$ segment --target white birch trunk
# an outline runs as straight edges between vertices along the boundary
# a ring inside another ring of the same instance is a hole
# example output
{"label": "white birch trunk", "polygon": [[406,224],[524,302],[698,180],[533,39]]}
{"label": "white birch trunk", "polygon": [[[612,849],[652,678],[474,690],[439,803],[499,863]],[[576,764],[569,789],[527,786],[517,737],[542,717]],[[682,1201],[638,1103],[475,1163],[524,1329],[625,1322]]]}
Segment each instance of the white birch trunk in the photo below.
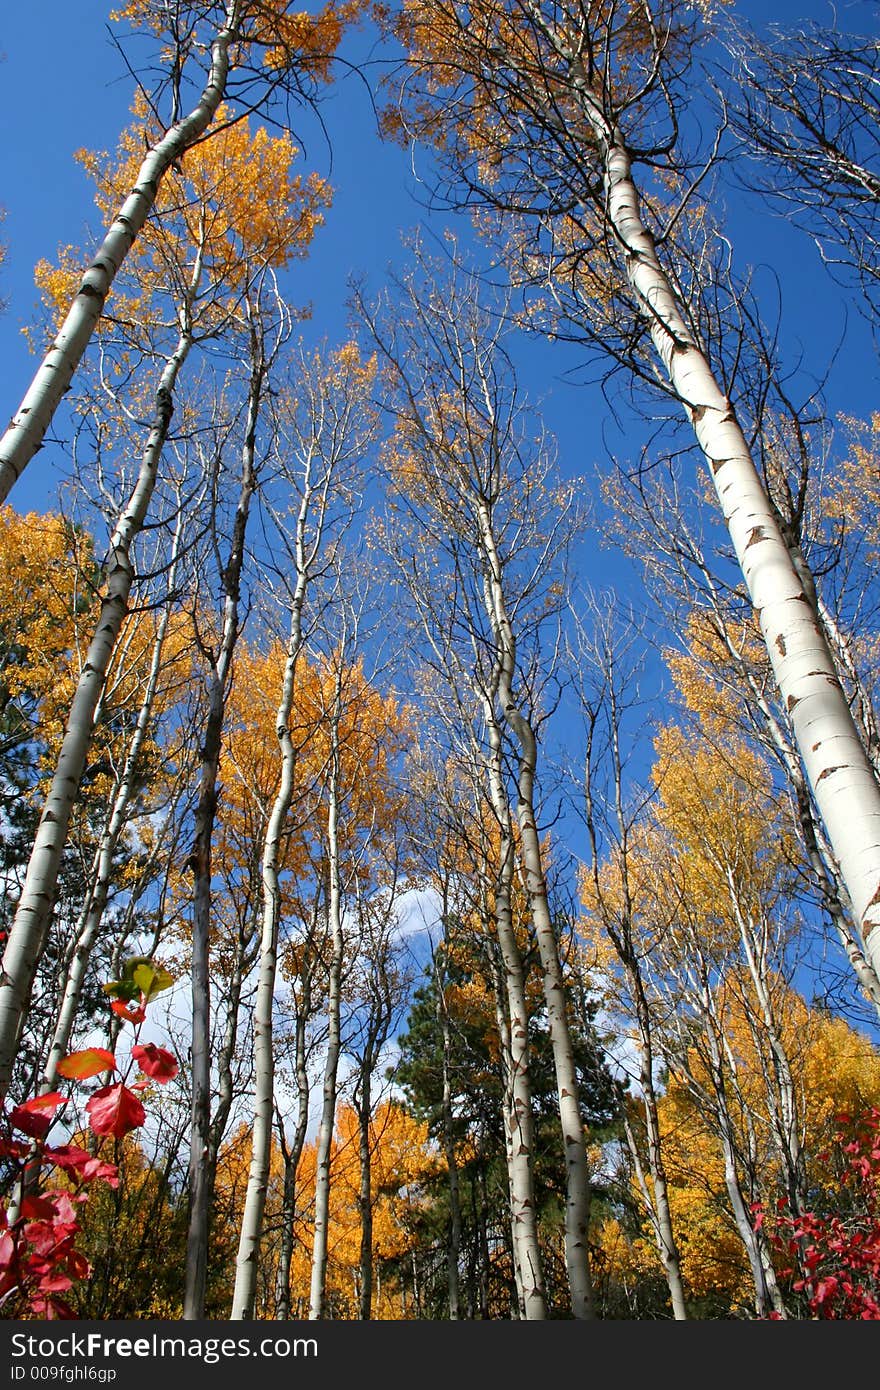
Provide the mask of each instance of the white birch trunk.
{"label": "white birch trunk", "polygon": [[[136,723],[116,790],[110,814],[94,858],[91,885],[76,931],[74,950],[67,967],[59,1012],[41,1086],[42,1093],[54,1090],[56,1083],[58,1062],[67,1054],[92,948],[100,930],[112,880],[113,864],[134,792],[137,763],[151,723],[153,707],[161,673],[163,654],[170,617],[170,601],[163,609],[156,632],[148,677]],[[173,593],[184,515],[180,511],[174,536],[168,574],[168,591]]]}
{"label": "white birch trunk", "polygon": [[[450,1074],[451,1030],[442,978],[435,957],[434,969],[437,1004],[437,1019],[441,1029],[442,1051],[442,1142],[447,1168],[450,1214],[447,1247],[447,1275],[449,1320],[460,1320],[460,1296],[459,1261],[461,1246],[461,1207],[458,1162],[455,1149],[453,1125],[452,1086]],[[443,922],[447,915],[444,907]]]}
{"label": "white birch trunk", "polygon": [[880,917],[880,788],[857,731],[825,635],[784,540],[730,400],[724,395],[688,326],[684,310],[656,253],[653,239],[643,223],[628,152],[619,128],[609,123],[576,58],[569,58],[572,83],[596,137],[603,161],[607,217],[623,258],[626,277],[636,297],[670,382],[686,410],[707,463],[819,811],[851,901],[870,965],[880,974],[880,934],[873,931]]}
{"label": "white birch trunk", "polygon": [[[692,1023],[682,1011],[670,1017],[677,1026],[680,1040],[677,1059],[670,1058],[671,1064],[705,1114],[712,1117],[722,1156],[725,1182],[733,1221],[747,1257],[754,1287],[756,1316],[765,1319],[771,1310],[785,1319],[786,1310],[763,1232],[754,1226],[741,1181],[736,1128],[730,1102],[731,1093],[738,1096],[749,1149],[754,1148],[754,1127],[748,1106],[739,1088],[736,1073],[736,1060],[727,1044],[709,980],[709,968],[703,956],[699,936],[691,932],[691,943],[695,958],[693,966],[685,966],[685,990],[701,1025],[706,1050],[700,1049],[702,1062],[709,1075],[705,1085],[689,1069],[688,1055],[693,1045]],[[757,1164],[753,1153],[750,1158],[753,1175]]]}
{"label": "white birch trunk", "polygon": [[[757,924],[748,910],[743,910],[736,890],[733,873],[728,866],[726,873],[729,894],[760,1013],[749,1021],[764,1074],[771,1128],[784,1172],[792,1211],[800,1216],[806,1209],[804,1158],[800,1138],[796,1089],[787,1051],[778,1024],[771,991],[765,939],[770,926],[764,918]],[[761,1044],[761,1031],[770,1052],[770,1069],[768,1073]]]}
{"label": "white birch trunk", "polygon": [[786,771],[797,802],[799,823],[807,854],[823,898],[823,904],[831,919],[841,945],[862,990],[880,1015],[880,976],[866,957],[841,897],[841,885],[837,878],[837,867],[821,826],[815,823],[813,806],[802,765],[786,734],[781,727],[742,653],[734,643],[717,605],[713,603],[715,614],[714,627],[751,694],[751,698],[762,716],[771,742]]}
{"label": "white birch trunk", "polygon": [[324,1313],[328,1250],[332,1144],[335,1122],[338,1067],[341,1049],[341,980],[344,950],[338,834],[340,765],[339,744],[339,728],[342,672],[339,668],[330,725],[331,753],[327,819],[327,907],[332,946],[329,974],[328,1007],[328,1036],[323,1085],[322,1109],[316,1145],[315,1203],[310,1288],[309,1320],[319,1320]]}
{"label": "white birch trunk", "polygon": [[154,418],[134,488],[111,538],[105,572],[105,589],[99,621],[89,647],[71,707],[55,771],[39,823],[17,909],[4,954],[0,990],[0,1103],[5,1097],[10,1081],[18,1038],[54,906],[58,876],[73,807],[84,770],[96,712],[117,641],[127,610],[134,574],[130,550],[143,525],[156,482],[158,468],[173,413],[173,394],[179,373],[193,343],[188,325],[181,333],[175,352],[166,363],[157,389]]}
{"label": "white birch trunk", "polygon": [[296,1182],[299,1163],[305,1143],[309,1117],[310,1088],[306,1052],[306,1026],[310,1015],[310,986],[306,991],[302,1011],[298,1014],[295,1027],[295,1072],[297,1083],[297,1121],[293,1139],[289,1150],[284,1152],[285,1171],[282,1204],[282,1224],[275,1292],[277,1320],[287,1321],[291,1314],[290,1275],[294,1244],[294,1227],[296,1199]]}
{"label": "white birch trunk", "polygon": [[255,455],[257,425],[265,381],[266,361],[260,328],[251,323],[251,370],[241,467],[241,483],[226,566],[223,571],[224,615],[219,651],[213,662],[209,682],[209,705],[201,754],[201,773],[190,867],[193,871],[191,994],[192,1006],[190,1154],[188,1168],[189,1209],[183,1319],[204,1319],[209,1225],[211,1119],[210,1054],[211,1031],[210,940],[212,887],[212,840],[217,808],[217,789],[227,689],[239,633],[239,600],[250,506],[256,486]]}
{"label": "white birch trunk", "polygon": [[620,961],[635,1019],[639,1057],[639,1082],[645,1118],[647,1161],[650,1183],[646,1180],[636,1139],[628,1120],[625,1124],[625,1133],[643,1203],[654,1233],[669,1292],[674,1320],[687,1320],[688,1315],[678,1246],[675,1238],[662,1145],[657,1089],[654,1074],[654,1030],[641,964],[633,939],[633,904],[629,871],[630,827],[625,809],[623,791],[624,777],[620,745],[621,713],[615,674],[614,646],[609,642],[605,649],[603,703],[607,706],[614,791],[614,814],[617,825],[620,883],[622,894],[620,917],[609,917],[604,908],[600,876],[599,841],[592,786],[593,727],[589,736],[584,778],[585,814],[591,848],[593,881],[605,930]]}
{"label": "white birch trunk", "polygon": [[373,1266],[373,1208],[372,1185],[372,1156],[369,1131],[372,1103],[371,1081],[372,1077],[372,1056],[368,1053],[362,1063],[360,1077],[360,1095],[358,1104],[359,1190],[358,1202],[361,1225],[361,1235],[359,1255],[359,1279],[358,1300],[360,1320],[370,1320],[372,1312],[374,1275]]}
{"label": "white birch trunk", "polygon": [[236,1274],[231,1319],[251,1319],[254,1315],[258,1259],[270,1167],[274,1096],[273,1014],[281,892],[279,876],[283,830],[293,799],[296,754],[289,728],[297,663],[302,649],[302,612],[308,579],[302,535],[309,503],[305,494],[299,514],[297,532],[297,556],[299,567],[292,605],[290,637],[275,725],[282,765],[281,779],[268,823],[262,857],[263,911],[260,962],[254,1020],[255,1089],[252,1128],[252,1153],[236,1265]]}
{"label": "white birch trunk", "polygon": [[243,0],[228,0],[224,26],[212,41],[210,74],[198,102],[187,116],[175,124],[150,151],[142,163],[134,187],[117,213],[94,260],[86,272],[64,322],[0,443],[0,502],[4,501],[43,441],[61,398],[66,392],[104,306],[111,284],[153,206],[160,182],[170,166],[206,132],[225,93],[229,67],[229,52],[239,20]]}
{"label": "white birch trunk", "polygon": [[662,1146],[656,1086],[654,1080],[654,1057],[649,1009],[642,980],[637,965],[630,960],[624,963],[635,1005],[639,1038],[640,1060],[640,1082],[646,1126],[648,1168],[651,1180],[650,1188],[641,1173],[637,1147],[628,1123],[626,1129],[628,1142],[636,1169],[642,1196],[651,1221],[669,1293],[675,1320],[687,1320],[688,1316],[677,1243],[675,1239]]}
{"label": "white birch trunk", "polygon": [[[263,909],[260,964],[254,1024],[255,1083],[252,1154],[236,1264],[236,1276],[231,1318],[253,1318],[260,1240],[269,1179],[274,1093],[273,1004],[276,977],[280,905],[279,877],[283,831],[293,801],[296,755],[289,727],[297,666],[304,644],[302,625],[308,587],[319,558],[328,521],[331,493],[337,468],[344,462],[350,411],[329,425],[325,402],[320,399],[321,379],[316,373],[314,391],[305,392],[313,413],[297,454],[301,461],[300,497],[293,534],[293,570],[295,579],[290,601],[290,633],[276,721],[282,775],[264,838],[262,862]],[[325,429],[329,429],[329,444],[322,439]]]}
{"label": "white birch trunk", "polygon": [[643,1103],[646,1120],[649,1183],[643,1167],[637,1142],[629,1121],[625,1119],[624,1130],[638,1188],[654,1234],[669,1293],[675,1320],[687,1320],[687,1310],[677,1248],[672,1226],[665,1169],[660,1161],[659,1130],[655,1095],[643,1092]]}
{"label": "white birch trunk", "polygon": [[529,1067],[528,1016],[523,965],[513,923],[510,892],[513,875],[515,848],[511,831],[509,805],[501,771],[501,735],[490,703],[485,701],[490,745],[488,772],[492,805],[501,832],[500,861],[495,883],[495,926],[503,965],[507,1012],[509,1073],[505,1087],[505,1144],[508,1168],[513,1250],[521,1315],[526,1320],[543,1320],[547,1315],[545,1282],[537,1226],[537,1207],[534,1188],[534,1125]]}
{"label": "white birch trunk", "polygon": [[719,1134],[721,1142],[726,1186],[734,1220],[748,1258],[755,1290],[755,1308],[758,1318],[765,1318],[772,1309],[784,1319],[786,1314],[782,1298],[762,1233],[755,1228],[742,1191],[737,1164],[733,1124],[727,1104],[720,1056],[712,1023],[709,1019],[711,1009],[707,1006],[707,1036],[712,1066]]}
{"label": "white birch trunk", "polygon": [[485,580],[487,613],[495,634],[499,667],[499,696],[504,718],[519,743],[517,819],[520,833],[520,851],[542,971],[542,982],[555,1068],[566,1177],[565,1224],[566,1263],[574,1318],[586,1319],[594,1316],[588,1249],[590,1183],[576,1069],[570,1031],[562,970],[550,911],[546,880],[534,809],[534,786],[537,764],[537,745],[531,725],[519,708],[514,690],[516,671],[516,646],[503,591],[503,565],[497,549],[489,507],[482,500],[476,509],[481,545],[487,563]]}

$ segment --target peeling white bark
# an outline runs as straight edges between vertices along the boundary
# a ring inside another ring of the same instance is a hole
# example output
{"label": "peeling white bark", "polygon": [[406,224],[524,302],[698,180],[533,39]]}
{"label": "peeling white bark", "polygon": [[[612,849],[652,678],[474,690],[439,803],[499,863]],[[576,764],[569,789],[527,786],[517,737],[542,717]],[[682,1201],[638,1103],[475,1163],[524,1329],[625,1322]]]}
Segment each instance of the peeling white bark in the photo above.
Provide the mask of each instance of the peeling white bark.
{"label": "peeling white bark", "polygon": [[651,235],[643,224],[630,158],[620,130],[608,122],[586,79],[574,72],[573,81],[600,148],[603,159],[608,223],[618,243],[628,282],[635,293],[670,382],[691,421],[711,475],[811,787],[853,907],[871,968],[880,973],[880,933],[874,930],[880,920],[880,788],[856,728],[825,635],[788,550],[732,406],[715,379],[705,355],[693,338],[682,306],[658,258]]}

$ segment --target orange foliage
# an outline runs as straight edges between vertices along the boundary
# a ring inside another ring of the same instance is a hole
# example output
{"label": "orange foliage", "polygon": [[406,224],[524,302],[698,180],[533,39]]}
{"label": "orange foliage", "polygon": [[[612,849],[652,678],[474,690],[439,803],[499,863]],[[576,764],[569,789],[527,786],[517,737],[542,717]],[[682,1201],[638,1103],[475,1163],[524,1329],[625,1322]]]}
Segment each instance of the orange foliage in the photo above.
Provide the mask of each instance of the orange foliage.
{"label": "orange foliage", "polygon": [[[373,1207],[373,1245],[376,1268],[374,1317],[393,1320],[401,1316],[400,1294],[393,1275],[383,1275],[382,1264],[400,1260],[415,1246],[410,1214],[418,1210],[420,1203],[419,1184],[435,1176],[443,1165],[428,1141],[427,1127],[411,1117],[391,1100],[379,1106],[370,1124]],[[351,1107],[341,1106],[331,1153],[330,1231],[327,1277],[327,1302],[335,1317],[357,1317],[357,1278],[361,1233],[359,1198],[360,1179],[357,1116]],[[311,1208],[314,1199],[315,1149],[312,1144],[304,1151],[299,1174],[295,1249],[291,1275],[294,1308],[298,1300],[307,1308],[312,1240]]]}
{"label": "orange foliage", "polygon": [[[168,296],[177,304],[185,304],[195,329],[210,333],[234,308],[256,273],[267,266],[278,270],[305,254],[331,200],[329,185],[315,174],[305,179],[291,172],[298,151],[286,133],[271,138],[263,127],[252,132],[247,119],[223,126],[231,114],[222,105],[217,115],[222,127],[214,136],[188,150],[160,183],[153,211],[114,286],[105,318],[98,324],[101,334],[122,326],[140,342],[169,321]],[[135,181],[145,146],[159,135],[144,98],[139,95],[134,102],[134,122],[121,136],[118,152],[112,157],[81,151],[76,155],[96,184],[95,202],[107,220]],[[36,282],[57,317],[63,316],[81,272],[81,254],[66,247],[56,267],[42,260],[35,269]]]}

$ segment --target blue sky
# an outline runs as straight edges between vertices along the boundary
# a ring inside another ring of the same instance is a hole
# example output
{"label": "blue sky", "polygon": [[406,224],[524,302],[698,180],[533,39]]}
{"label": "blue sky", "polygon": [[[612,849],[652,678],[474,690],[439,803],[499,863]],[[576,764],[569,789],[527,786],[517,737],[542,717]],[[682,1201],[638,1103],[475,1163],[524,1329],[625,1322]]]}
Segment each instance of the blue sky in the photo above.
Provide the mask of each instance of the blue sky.
{"label": "blue sky", "polygon": [[[109,38],[106,0],[35,0],[30,6],[7,5],[0,26],[0,201],[7,211],[1,234],[8,248],[0,288],[9,308],[0,322],[0,377],[7,415],[15,410],[36,364],[20,330],[34,315],[33,265],[40,257],[53,257],[61,244],[94,245],[98,231],[88,180],[72,159],[76,148],[110,149],[127,119],[133,84]],[[407,151],[380,143],[369,97],[362,80],[352,74],[339,81],[322,106],[332,145],[332,166],[327,143],[313,123],[295,132],[304,144],[305,165],[332,179],[336,200],[306,262],[300,265],[290,286],[294,300],[311,299],[315,314],[306,334],[337,340],[345,333],[347,281],[351,274],[364,275],[378,289],[388,261],[401,261],[401,232],[425,219]],[[773,268],[760,274],[768,315],[774,312],[777,276],[784,298],[783,338],[792,357],[803,357],[806,373],[818,379],[825,373],[831,351],[841,338],[844,343],[827,385],[830,409],[863,415],[876,405],[877,358],[869,332],[828,277],[807,238],[742,194],[728,194],[723,223],[732,236],[737,264],[762,263]],[[522,353],[524,380],[529,393],[544,400],[549,426],[558,435],[565,471],[583,474],[600,456],[603,423],[611,446],[625,449],[597,394],[563,379],[578,355],[534,343]],[[16,508],[45,510],[54,504],[58,455],[48,444],[9,499]],[[828,20],[829,4],[783,0],[771,12],[781,26],[809,14]],[[766,22],[766,5],[749,0],[738,11],[760,25]],[[851,6],[862,26],[877,16],[875,3]],[[361,33],[347,51],[355,58],[368,53],[371,40]]]}

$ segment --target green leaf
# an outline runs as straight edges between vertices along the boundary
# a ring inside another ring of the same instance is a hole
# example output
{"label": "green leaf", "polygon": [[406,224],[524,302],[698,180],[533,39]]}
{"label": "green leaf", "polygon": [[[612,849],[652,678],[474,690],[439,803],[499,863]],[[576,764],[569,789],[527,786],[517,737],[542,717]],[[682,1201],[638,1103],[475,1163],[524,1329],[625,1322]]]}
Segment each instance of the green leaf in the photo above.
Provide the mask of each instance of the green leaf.
{"label": "green leaf", "polygon": [[137,965],[133,973],[133,979],[136,986],[148,1001],[174,984],[174,977],[162,967],[149,962],[144,962]]}
{"label": "green leaf", "polygon": [[140,992],[138,986],[132,981],[121,980],[108,982],[103,987],[103,992],[113,998],[129,1003],[138,998]]}
{"label": "green leaf", "polygon": [[143,996],[147,1001],[174,984],[174,977],[167,971],[144,956],[131,956],[122,965],[122,979],[103,985],[104,992],[113,998],[129,1003]]}

